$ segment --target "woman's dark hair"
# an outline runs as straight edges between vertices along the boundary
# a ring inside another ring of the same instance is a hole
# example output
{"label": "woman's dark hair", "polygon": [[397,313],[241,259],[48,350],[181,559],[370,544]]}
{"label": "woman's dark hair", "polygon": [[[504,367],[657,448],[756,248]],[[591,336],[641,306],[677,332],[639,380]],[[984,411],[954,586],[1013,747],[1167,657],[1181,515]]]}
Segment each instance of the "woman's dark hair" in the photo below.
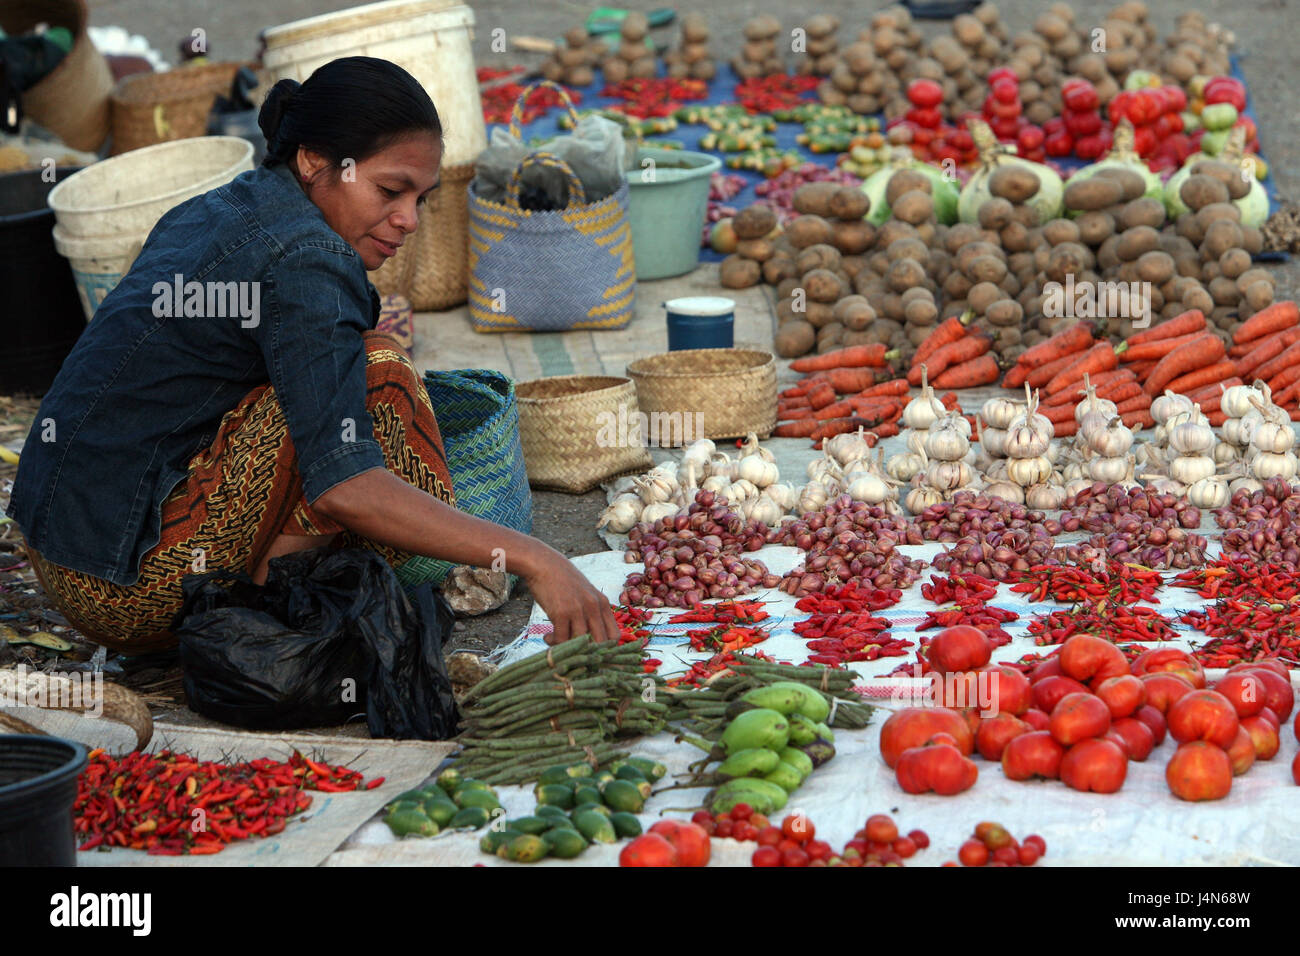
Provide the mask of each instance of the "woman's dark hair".
{"label": "woman's dark hair", "polygon": [[433,102],[418,81],[406,71],[390,61],[368,57],[348,57],[334,60],[320,67],[302,84],[290,79],[279,80],[269,92],[261,108],[257,121],[268,143],[263,166],[273,167],[292,159],[300,146],[319,152],[338,167],[346,157],[358,163],[407,134],[423,131],[442,138],[442,124]]}

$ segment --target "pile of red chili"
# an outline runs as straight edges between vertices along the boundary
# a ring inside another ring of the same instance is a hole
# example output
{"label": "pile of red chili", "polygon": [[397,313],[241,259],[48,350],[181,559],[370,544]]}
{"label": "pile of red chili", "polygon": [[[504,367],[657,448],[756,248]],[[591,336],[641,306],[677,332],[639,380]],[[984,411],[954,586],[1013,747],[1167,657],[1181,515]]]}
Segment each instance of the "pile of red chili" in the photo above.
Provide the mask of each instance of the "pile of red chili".
{"label": "pile of red chili", "polygon": [[669,619],[670,623],[707,623],[713,627],[690,630],[687,635],[693,650],[731,653],[765,641],[769,635],[769,631],[755,625],[769,617],[761,601],[728,600],[713,604],[701,604]]}
{"label": "pile of red chili", "polygon": [[98,748],[89,754],[89,765],[80,776],[74,810],[74,829],[85,838],[78,849],[115,846],[143,850],[152,855],[197,855],[218,853],[231,841],[275,835],[284,830],[288,818],[307,809],[313,800],[305,791],[341,792],[375,788],[383,782],[382,776],[365,783],[362,773],[317,762],[295,752],[286,763],[263,758],[240,764],[221,764],[163,750],[155,754],[135,751],[118,761]]}
{"label": "pile of red chili", "polygon": [[979,628],[989,639],[994,648],[1003,646],[1011,642],[1011,636],[1000,627],[1000,624],[1019,619],[1019,615],[1015,612],[998,608],[987,604],[982,601],[967,601],[956,606],[927,612],[923,622],[915,628],[919,631],[961,625],[969,625]]}
{"label": "pile of red chili", "polygon": [[[527,87],[517,83],[509,82],[481,90],[480,95],[486,123],[509,123],[517,100]],[[558,91],[548,87],[539,87],[533,91],[523,109],[522,122],[528,124],[551,109],[563,105]],[[516,71],[502,69],[478,68],[478,78],[480,84],[509,75]],[[582,101],[582,94],[576,90],[564,87],[575,107]]]}
{"label": "pile of red chili", "polygon": [[788,109],[798,105],[808,99],[808,94],[820,84],[821,80],[818,76],[801,75],[773,74],[744,80],[737,84],[734,90],[735,99],[751,114],[768,113],[781,109]]}
{"label": "pile of red chili", "polygon": [[1202,568],[1188,569],[1171,580],[1174,585],[1193,589],[1204,598],[1230,597],[1244,599],[1256,599],[1271,602],[1287,602],[1300,595],[1300,569],[1285,564],[1267,563],[1240,563],[1222,557]]}
{"label": "pile of red chili", "polygon": [[1222,596],[1206,610],[1184,612],[1179,619],[1213,638],[1195,650],[1194,655],[1205,667],[1229,667],[1238,663],[1274,657],[1291,667],[1300,666],[1300,603],[1289,601],[1285,603],[1259,603],[1248,600]]}
{"label": "pile of red chili", "polygon": [[930,582],[921,584],[921,593],[926,599],[938,604],[958,603],[963,605],[974,602],[986,602],[997,595],[997,582],[972,572],[963,574],[954,573],[946,576],[931,575]]}
{"label": "pile of red chili", "polygon": [[914,642],[891,637],[887,632],[890,623],[870,613],[898,603],[903,594],[899,588],[877,589],[850,583],[828,587],[823,593],[804,596],[795,604],[799,610],[812,613],[810,617],[793,625],[795,633],[806,639],[808,648],[812,652],[805,663],[842,667],[845,663],[874,660],[880,657],[904,656]]}
{"label": "pile of red chili", "polygon": [[626,101],[614,109],[637,118],[662,117],[670,116],[686,102],[706,99],[708,95],[708,83],[702,80],[661,78],[647,79],[630,78],[603,88],[599,95]]}
{"label": "pile of red chili", "polygon": [[1106,601],[1107,599],[1127,605],[1140,600],[1158,603],[1154,592],[1162,586],[1162,577],[1158,572],[1137,564],[1112,560],[1107,562],[1105,570],[1092,570],[1069,564],[1040,564],[1023,571],[1012,571],[1008,579],[1015,582],[1010,590],[1029,595],[1031,600],[1041,601],[1050,595],[1054,600],[1066,603]]}
{"label": "pile of red chili", "polygon": [[709,679],[718,674],[728,671],[736,664],[757,660],[772,663],[778,663],[775,658],[760,651],[756,651],[739,658],[735,652],[728,651],[713,655],[708,660],[694,661],[686,673],[665,681],[669,687],[690,686],[700,687],[707,683]]}
{"label": "pile of red chili", "polygon": [[1103,601],[1096,604],[1081,604],[1068,610],[1053,611],[1046,615],[1036,615],[1028,626],[1028,630],[1038,645],[1060,644],[1074,634],[1090,634],[1114,642],[1158,642],[1176,638],[1178,634],[1156,609],[1140,606],[1129,606]]}

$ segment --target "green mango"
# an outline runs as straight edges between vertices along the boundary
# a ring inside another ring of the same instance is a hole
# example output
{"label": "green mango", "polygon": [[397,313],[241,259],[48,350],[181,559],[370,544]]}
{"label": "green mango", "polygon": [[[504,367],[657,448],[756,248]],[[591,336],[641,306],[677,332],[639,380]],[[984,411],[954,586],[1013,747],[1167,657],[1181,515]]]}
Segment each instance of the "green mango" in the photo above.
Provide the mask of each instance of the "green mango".
{"label": "green mango", "polygon": [[640,821],[634,814],[623,812],[618,812],[611,815],[610,820],[618,837],[623,838],[633,838],[641,835],[643,831]]}
{"label": "green mango", "polygon": [[775,751],[765,748],[751,748],[733,753],[717,767],[715,772],[719,778],[728,779],[756,776],[762,776],[774,770],[781,759]]}
{"label": "green mango", "polygon": [[552,826],[553,821],[539,816],[526,816],[509,821],[506,825],[507,829],[513,829],[525,834],[541,834]]}
{"label": "green mango", "polygon": [[547,855],[549,848],[547,843],[541,836],[529,834],[522,834],[501,845],[497,850],[497,856],[514,862],[527,863],[537,862]]}
{"label": "green mango", "polygon": [[433,795],[428,789],[421,788],[406,791],[396,796],[388,805],[390,807],[400,803],[405,803],[422,804]]}
{"label": "green mango", "polygon": [[561,859],[571,859],[581,854],[589,844],[588,840],[575,829],[568,827],[555,827],[541,836],[549,848],[549,855]]}
{"label": "green mango", "polygon": [[574,794],[572,789],[562,784],[539,784],[534,791],[534,796],[539,804],[547,804],[559,807],[565,810],[571,809],[574,805]]}
{"label": "green mango", "polygon": [[812,773],[815,768],[812,760],[808,754],[803,751],[793,747],[786,747],[779,755],[780,761],[791,765],[798,769],[804,779]]}
{"label": "green mango", "polygon": [[819,737],[827,741],[833,743],[835,739],[834,733],[826,723],[822,722],[818,722],[815,724]]}
{"label": "green mango", "polygon": [[575,805],[580,805],[586,803],[600,803],[602,799],[600,789],[594,786],[582,786],[575,789],[574,794],[574,801]]}
{"label": "green mango", "polygon": [[457,812],[447,824],[447,829],[477,829],[487,824],[491,819],[491,815],[488,810],[480,807],[467,807]]}
{"label": "green mango", "polygon": [[555,765],[545,769],[539,776],[537,782],[539,784],[558,784],[565,783],[572,779],[568,772],[568,765]]}
{"label": "green mango", "polygon": [[740,700],[755,707],[775,710],[786,716],[798,713],[814,721],[823,721],[830,715],[830,704],[821,693],[802,683],[791,681],[779,681],[765,686],[752,689],[741,696]]}
{"label": "green mango", "polygon": [[473,807],[480,807],[489,811],[499,808],[500,804],[495,794],[489,791],[470,788],[457,791],[455,803],[462,809]]}
{"label": "green mango", "polygon": [[599,787],[612,780],[617,779],[611,770],[601,770],[592,775],[591,781],[595,786]]}
{"label": "green mango", "polygon": [[667,774],[667,767],[663,764],[646,758],[633,755],[626,758],[626,762],[631,764],[641,771],[648,781],[657,782]]}
{"label": "green mango", "polygon": [[[817,739],[819,735],[815,723],[802,715],[796,714],[790,716],[788,740],[789,746],[802,747]],[[774,749],[778,751],[785,748],[782,746]]]}
{"label": "green mango", "polygon": [[576,829],[589,841],[609,844],[617,841],[617,834],[613,825],[611,819],[595,811],[584,811],[573,814],[573,823]]}
{"label": "green mango", "polygon": [[560,821],[568,823],[569,815],[563,808],[548,804],[540,804],[535,809],[533,815],[550,821]]}
{"label": "green mango", "polygon": [[741,714],[731,721],[722,733],[720,743],[726,755],[742,750],[763,747],[778,751],[786,746],[792,726],[785,716],[774,710],[760,708]]}
{"label": "green mango", "polygon": [[810,759],[815,767],[819,767],[835,756],[835,748],[830,742],[820,739],[816,739],[800,748]]}
{"label": "green mango", "polygon": [[647,782],[647,778],[643,772],[637,767],[629,763],[626,763],[617,769],[614,773],[616,779],[627,780],[636,783],[643,782]]}
{"label": "green mango", "polygon": [[598,812],[607,817],[612,816],[614,811],[601,802],[590,802],[575,806],[569,813],[570,820],[576,813],[591,811]]}
{"label": "green mango", "polygon": [[803,776],[797,768],[792,765],[781,761],[776,769],[761,779],[777,784],[788,793],[794,792],[803,782]]}
{"label": "green mango", "polygon": [[385,822],[395,836],[401,837],[412,835],[424,837],[436,835],[439,831],[438,825],[430,819],[418,808],[411,807],[398,809],[390,812],[385,818]]}
{"label": "green mango", "polygon": [[571,779],[583,780],[589,778],[593,775],[593,769],[589,763],[582,762],[567,766],[566,771]]}
{"label": "green mango", "polygon": [[423,811],[441,827],[446,825],[456,814],[460,809],[449,797],[432,797],[422,804]]}
{"label": "green mango", "polygon": [[615,779],[606,784],[602,789],[602,796],[606,805],[614,810],[639,813],[644,806],[645,798],[635,785],[628,781]]}
{"label": "green mango", "polygon": [[495,855],[501,846],[518,836],[523,835],[522,831],[509,828],[500,830],[489,829],[480,840],[479,847],[482,852]]}
{"label": "green mango", "polygon": [[705,804],[713,814],[727,812],[739,803],[746,803],[756,812],[769,815],[782,809],[787,803],[788,795],[784,789],[778,785],[760,778],[739,778],[717,787],[706,796]]}
{"label": "green mango", "polygon": [[449,768],[441,773],[436,779],[437,785],[450,794],[460,787],[464,778],[460,772],[453,768]]}

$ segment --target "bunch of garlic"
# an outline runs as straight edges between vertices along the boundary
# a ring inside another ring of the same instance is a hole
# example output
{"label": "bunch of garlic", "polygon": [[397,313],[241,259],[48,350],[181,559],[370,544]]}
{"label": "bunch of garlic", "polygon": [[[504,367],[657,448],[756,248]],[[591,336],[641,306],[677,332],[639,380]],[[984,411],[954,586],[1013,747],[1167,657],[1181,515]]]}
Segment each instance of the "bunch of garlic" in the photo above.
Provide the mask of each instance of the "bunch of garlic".
{"label": "bunch of garlic", "polygon": [[921,369],[922,379],[921,394],[910,401],[904,408],[901,418],[903,426],[900,435],[908,451],[893,454],[885,465],[886,474],[898,482],[911,482],[926,465],[923,457],[926,434],[932,425],[946,416],[949,411],[937,398],[928,382],[926,366],[922,364]]}
{"label": "bunch of garlic", "polygon": [[923,480],[928,486],[945,495],[945,500],[949,500],[954,492],[970,487],[976,482],[976,473],[967,459],[971,452],[970,427],[966,419],[955,411],[935,421],[926,432],[924,441],[920,449],[924,463]]}
{"label": "bunch of garlic", "polygon": [[1025,408],[1025,404],[1009,398],[995,397],[987,400],[980,409],[977,424],[980,448],[990,460],[1006,459],[1006,432],[1008,427]]}
{"label": "bunch of garlic", "polygon": [[1027,402],[1025,409],[1017,414],[1008,426],[1006,433],[1006,479],[1023,489],[1046,483],[1053,477],[1054,469],[1052,461],[1048,456],[1055,430],[1053,423],[1047,418],[1037,412],[1039,397],[1026,386]]}
{"label": "bunch of garlic", "polygon": [[880,504],[892,512],[897,511],[898,484],[886,474],[883,456],[883,449],[878,449],[875,461],[865,457],[849,461],[845,466],[844,475],[845,491],[852,500],[870,504]]}
{"label": "bunch of garlic", "polygon": [[[1252,385],[1235,385],[1222,390],[1219,408],[1226,418],[1220,428],[1221,444],[1232,451],[1232,458],[1245,458],[1250,445],[1248,428],[1260,419],[1253,403],[1257,401],[1271,402],[1271,391],[1265,382],[1257,381]],[[1215,457],[1218,462],[1224,460],[1216,445]]]}
{"label": "bunch of garlic", "polygon": [[[1272,403],[1270,399],[1251,396],[1250,400],[1254,408],[1241,419],[1250,423],[1244,427],[1250,439],[1246,455],[1252,474],[1262,482],[1274,477],[1280,477],[1290,482],[1296,477],[1298,469],[1297,457],[1293,450],[1296,438],[1294,428],[1287,412]],[[1252,415],[1257,415],[1259,420],[1251,419]]]}
{"label": "bunch of garlic", "polygon": [[[1168,419],[1165,425],[1165,437],[1170,455],[1168,473],[1172,482],[1182,487],[1181,494],[1200,481],[1214,477],[1218,467],[1211,454],[1217,441],[1213,428],[1205,420],[1197,421],[1198,414],[1180,413]],[[1178,490],[1170,485],[1169,491]]]}

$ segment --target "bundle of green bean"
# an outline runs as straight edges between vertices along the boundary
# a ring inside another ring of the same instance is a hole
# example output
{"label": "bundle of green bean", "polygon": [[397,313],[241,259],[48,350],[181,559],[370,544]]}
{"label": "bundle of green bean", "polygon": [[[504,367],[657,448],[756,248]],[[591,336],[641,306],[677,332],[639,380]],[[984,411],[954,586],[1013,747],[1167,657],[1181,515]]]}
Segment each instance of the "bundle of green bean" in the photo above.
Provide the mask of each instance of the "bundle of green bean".
{"label": "bundle of green bean", "polygon": [[462,773],[493,784],[521,783],[535,779],[542,770],[558,764],[584,762],[596,767],[624,755],[610,741],[614,738],[656,733],[664,727],[669,706],[655,698],[662,681],[642,672],[643,642],[598,645],[585,635],[503,668],[472,688],[462,705],[463,718],[462,748],[456,766]]}
{"label": "bundle of green bean", "polygon": [[832,717],[828,722],[833,728],[862,729],[869,723],[874,709],[851,689],[855,674],[847,670],[776,664],[741,655],[729,674],[713,679],[707,687],[671,695],[668,719],[674,723],[685,722],[688,728],[707,737],[710,731],[724,727],[736,710],[735,701],[749,690],[779,681],[795,681],[813,687],[832,701]]}

